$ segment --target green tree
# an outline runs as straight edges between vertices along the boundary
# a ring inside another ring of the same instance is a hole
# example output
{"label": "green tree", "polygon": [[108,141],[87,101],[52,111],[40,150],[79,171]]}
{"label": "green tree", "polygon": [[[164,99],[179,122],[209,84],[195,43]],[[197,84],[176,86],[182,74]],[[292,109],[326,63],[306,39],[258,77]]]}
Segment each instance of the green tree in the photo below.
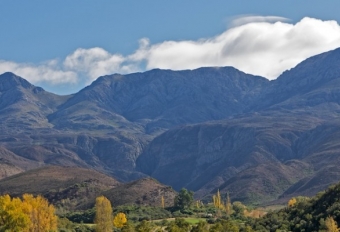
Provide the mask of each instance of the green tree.
{"label": "green tree", "polygon": [[246,208],[246,206],[241,203],[242,202],[237,201],[233,203],[232,206],[234,211],[237,216],[244,216],[244,211]]}
{"label": "green tree", "polygon": [[111,232],[112,230],[113,225],[112,222],[112,209],[110,201],[105,197],[103,196],[101,196],[96,198],[96,202],[95,206],[96,212],[95,220],[96,226],[96,231],[99,232]]}
{"label": "green tree", "polygon": [[169,232],[188,232],[190,229],[190,224],[182,218],[176,218],[175,221],[170,222],[167,227],[166,230]]}
{"label": "green tree", "polygon": [[150,232],[152,231],[152,227],[150,223],[151,222],[149,222],[145,220],[142,221],[142,222],[137,225],[135,229],[136,231],[137,232]]}
{"label": "green tree", "polygon": [[177,196],[175,197],[174,202],[175,207],[179,208],[180,209],[184,209],[188,207],[192,204],[193,200],[193,192],[188,190],[184,188],[182,188]]}
{"label": "green tree", "polygon": [[232,232],[239,232],[240,230],[237,224],[231,220],[225,221],[224,220],[214,224],[210,229],[209,232],[219,232],[223,231]]}
{"label": "green tree", "polygon": [[121,229],[121,232],[135,232],[135,229],[133,225],[128,222],[125,224],[124,225]]}
{"label": "green tree", "polygon": [[194,226],[193,226],[190,232],[208,232],[208,225],[206,221],[200,221]]}

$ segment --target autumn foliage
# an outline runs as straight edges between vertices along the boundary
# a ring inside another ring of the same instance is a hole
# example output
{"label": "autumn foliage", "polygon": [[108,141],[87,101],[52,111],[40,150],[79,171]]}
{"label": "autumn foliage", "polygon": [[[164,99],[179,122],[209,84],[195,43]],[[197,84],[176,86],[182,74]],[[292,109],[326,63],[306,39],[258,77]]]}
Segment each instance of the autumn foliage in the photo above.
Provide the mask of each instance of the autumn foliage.
{"label": "autumn foliage", "polygon": [[95,220],[96,226],[96,231],[99,232],[107,232],[112,231],[112,209],[110,201],[105,197],[103,196],[101,196],[96,198],[96,202],[95,206],[96,212]]}
{"label": "autumn foliage", "polygon": [[55,215],[55,211],[54,206],[49,204],[47,200],[41,196],[34,197],[33,195],[29,194],[24,194],[23,199],[17,198],[12,198],[8,195],[0,196],[0,231],[13,231],[34,232],[57,231],[57,216]]}
{"label": "autumn foliage", "polygon": [[288,202],[288,207],[293,207],[296,203],[297,202],[296,198],[291,198]]}
{"label": "autumn foliage", "polygon": [[116,228],[122,228],[127,221],[126,215],[123,213],[119,213],[114,217],[113,224]]}

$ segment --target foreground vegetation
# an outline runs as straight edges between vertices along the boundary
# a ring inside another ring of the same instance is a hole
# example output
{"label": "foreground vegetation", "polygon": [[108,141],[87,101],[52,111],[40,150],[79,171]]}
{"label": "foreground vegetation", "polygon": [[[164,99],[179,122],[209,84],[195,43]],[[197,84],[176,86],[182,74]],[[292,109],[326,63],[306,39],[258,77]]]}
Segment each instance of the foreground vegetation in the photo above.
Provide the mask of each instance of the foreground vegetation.
{"label": "foreground vegetation", "polygon": [[174,200],[174,206],[165,208],[163,197],[159,207],[128,205],[120,206],[112,209],[110,201],[104,196],[98,197],[94,208],[79,212],[69,212],[57,215],[54,206],[50,204],[43,197],[26,194],[19,198],[12,198],[8,195],[0,196],[0,231],[24,231],[33,232],[37,231],[86,232],[103,231],[132,232],[217,232],[221,231],[242,232],[250,232],[254,231],[263,232],[303,231],[314,232],[336,232],[340,231],[337,226],[340,220],[340,184],[331,187],[313,198],[301,197],[292,198],[284,208],[269,212],[257,209],[248,208],[240,202],[230,202],[228,194],[222,197],[218,191],[213,197],[213,202],[205,204],[199,201],[194,201],[192,192],[182,189]]}

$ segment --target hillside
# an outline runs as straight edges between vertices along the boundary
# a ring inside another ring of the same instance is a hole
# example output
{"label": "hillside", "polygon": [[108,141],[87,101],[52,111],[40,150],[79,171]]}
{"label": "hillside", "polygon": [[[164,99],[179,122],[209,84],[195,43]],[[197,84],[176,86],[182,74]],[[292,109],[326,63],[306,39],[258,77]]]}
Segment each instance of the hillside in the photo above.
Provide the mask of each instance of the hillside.
{"label": "hillside", "polygon": [[340,220],[339,210],[340,188],[340,183],[332,186],[326,190],[317,194],[311,198],[301,197],[296,197],[296,203],[291,206],[278,211],[276,211],[269,213],[262,218],[256,220],[252,226],[258,231],[275,231],[280,230],[297,231],[319,231],[323,230],[327,231],[325,225],[326,218],[333,218],[339,226]]}
{"label": "hillside", "polygon": [[120,184],[117,180],[93,170],[75,167],[46,166],[38,169],[34,169],[0,180],[0,195],[9,194],[12,196],[20,196],[25,193],[30,193],[36,195],[41,195],[45,197],[56,206],[61,206],[68,209],[76,209],[87,203],[89,199],[99,195],[104,191],[117,186]]}
{"label": "hillside", "polygon": [[163,195],[166,206],[172,206],[176,193],[171,187],[163,185],[154,179],[148,178],[141,179],[136,181],[124,184],[119,182],[113,178],[93,170],[75,167],[47,166],[40,168],[31,170],[0,180],[0,195],[9,194],[12,196],[21,196],[25,193],[30,193],[36,195],[42,195],[59,208],[63,210],[88,209],[93,207],[95,203],[95,198],[102,195],[106,196],[111,202],[113,206],[118,206],[126,204],[130,204],[149,206],[159,206],[161,203],[161,198]]}
{"label": "hillside", "polygon": [[163,195],[165,206],[173,206],[174,199],[177,194],[170,186],[166,186],[151,178],[144,178],[139,180],[124,184],[103,192],[103,195],[108,198],[113,206],[117,206],[127,204],[132,204],[150,206],[161,206],[161,199]]}

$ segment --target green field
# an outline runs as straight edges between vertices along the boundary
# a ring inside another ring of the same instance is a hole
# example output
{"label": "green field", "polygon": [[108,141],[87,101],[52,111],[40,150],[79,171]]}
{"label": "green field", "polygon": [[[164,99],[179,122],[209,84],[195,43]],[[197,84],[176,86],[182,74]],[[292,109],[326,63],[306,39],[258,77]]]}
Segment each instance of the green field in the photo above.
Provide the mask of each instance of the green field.
{"label": "green field", "polygon": [[[206,218],[201,218],[189,217],[187,218],[183,218],[185,221],[191,224],[196,224],[200,221],[206,221]],[[176,219],[174,218],[169,218],[164,220],[170,221],[174,221]],[[153,222],[160,222],[165,219],[160,219],[158,220],[153,220]]]}

